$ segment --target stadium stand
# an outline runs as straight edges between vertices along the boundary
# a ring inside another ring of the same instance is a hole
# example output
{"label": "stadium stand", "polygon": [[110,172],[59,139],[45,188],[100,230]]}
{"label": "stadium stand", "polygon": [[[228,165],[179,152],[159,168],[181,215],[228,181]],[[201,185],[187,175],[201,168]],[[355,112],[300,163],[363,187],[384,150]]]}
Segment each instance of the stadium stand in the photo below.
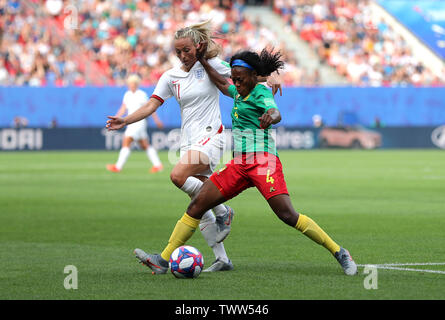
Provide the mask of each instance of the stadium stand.
{"label": "stadium stand", "polygon": [[[296,76],[306,80],[305,83],[308,84],[324,86],[339,86],[348,84],[347,79],[339,74],[335,69],[326,64],[321,64],[315,51],[303,40],[284,22],[282,18],[267,7],[263,6],[248,6],[244,12],[246,17],[253,21],[258,21],[264,27],[276,35],[276,41],[280,41],[286,44],[287,51],[293,53],[295,57],[293,63],[285,65],[285,69],[289,72],[294,72]],[[300,68],[293,68],[293,65],[298,65]],[[283,83],[287,83],[285,76]]]}
{"label": "stadium stand", "polygon": [[223,58],[227,59],[234,53],[243,48],[259,49],[269,44],[282,51],[288,64],[288,71],[283,74],[285,85],[318,85],[316,73],[306,77],[304,70],[286,49],[284,43],[273,41],[276,37],[265,28],[244,18],[244,5],[242,1],[221,1],[207,1],[203,4],[196,0],[185,1],[167,0],[143,1],[131,1],[119,0],[109,1],[93,0],[76,2],[77,7],[73,7],[70,1],[52,0],[43,1],[39,0],[0,0],[0,25],[2,30],[0,52],[0,85],[59,86],[111,85],[124,85],[124,80],[129,73],[140,73],[143,86],[154,85],[165,70],[172,67],[177,61],[171,47],[172,35],[177,28],[210,18],[217,33],[218,41],[223,47]]}
{"label": "stadium stand", "polygon": [[338,73],[345,76],[353,85],[376,86],[409,85],[422,86],[444,86],[445,80],[443,73],[439,76],[434,74],[423,62],[413,56],[412,49],[402,37],[384,20],[374,21],[371,10],[371,2],[367,0],[348,1],[344,0],[276,0],[274,4],[274,11],[281,15],[285,22],[303,39],[308,42],[317,53],[321,62],[335,67]]}
{"label": "stadium stand", "polygon": [[143,86],[154,85],[164,71],[172,67],[177,61],[171,47],[172,35],[177,28],[210,18],[217,33],[218,41],[223,47],[222,58],[227,59],[234,53],[243,48],[252,48],[258,50],[268,45],[281,50],[287,63],[282,79],[285,86],[315,86],[323,84],[324,65],[335,68],[339,77],[327,85],[344,84],[339,79],[345,77],[350,84],[366,86],[417,85],[439,86],[445,83],[445,78],[434,74],[426,65],[412,54],[410,45],[383,20],[374,21],[370,13],[370,2],[365,0],[348,1],[342,0],[278,0],[274,2],[274,11],[279,14],[287,25],[317,53],[319,61],[315,67],[308,68],[309,61],[298,57],[280,37],[258,19],[248,19],[245,14],[245,6],[242,0],[231,1],[165,0],[114,0],[110,1],[92,0],[77,2],[57,0],[0,0],[0,85],[29,86],[49,86],[124,85],[124,80],[129,73],[141,74]]}

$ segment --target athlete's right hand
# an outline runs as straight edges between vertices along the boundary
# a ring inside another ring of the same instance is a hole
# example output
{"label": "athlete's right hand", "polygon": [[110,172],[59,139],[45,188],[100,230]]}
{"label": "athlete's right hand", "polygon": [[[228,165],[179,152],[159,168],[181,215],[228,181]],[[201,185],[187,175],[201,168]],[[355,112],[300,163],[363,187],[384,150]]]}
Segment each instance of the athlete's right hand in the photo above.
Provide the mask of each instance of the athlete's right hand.
{"label": "athlete's right hand", "polygon": [[108,116],[109,121],[108,119],[107,121],[106,128],[109,130],[118,130],[122,128],[126,125],[125,121],[122,117],[112,116]]}

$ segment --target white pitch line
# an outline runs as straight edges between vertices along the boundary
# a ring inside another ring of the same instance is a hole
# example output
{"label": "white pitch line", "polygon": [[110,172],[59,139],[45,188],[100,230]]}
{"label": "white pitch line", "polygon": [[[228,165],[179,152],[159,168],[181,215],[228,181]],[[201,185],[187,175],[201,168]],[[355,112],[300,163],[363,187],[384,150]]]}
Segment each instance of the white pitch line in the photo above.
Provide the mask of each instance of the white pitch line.
{"label": "white pitch line", "polygon": [[[421,272],[430,273],[441,274],[445,274],[445,271],[422,269],[403,268],[399,267],[385,265],[379,264],[381,265],[366,264],[368,265],[356,265],[362,267],[369,266],[373,266],[377,268],[378,269],[387,269],[391,270],[408,271]],[[440,263],[438,264],[433,264],[435,265],[445,265],[444,263]],[[423,264],[409,264],[412,265],[425,265]],[[428,264],[431,265],[433,265],[432,264]]]}
{"label": "white pitch line", "polygon": [[427,263],[389,263],[379,264],[375,264],[373,265],[380,266],[418,266],[435,265],[445,265],[445,262],[436,262],[438,263],[433,262],[429,262]]}

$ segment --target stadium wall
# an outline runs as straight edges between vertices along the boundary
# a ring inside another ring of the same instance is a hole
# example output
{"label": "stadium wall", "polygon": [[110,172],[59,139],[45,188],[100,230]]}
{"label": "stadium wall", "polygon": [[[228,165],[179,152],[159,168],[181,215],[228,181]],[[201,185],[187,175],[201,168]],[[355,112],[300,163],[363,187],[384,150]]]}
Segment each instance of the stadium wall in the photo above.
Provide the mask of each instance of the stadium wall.
{"label": "stadium wall", "polygon": [[[5,151],[40,150],[115,150],[120,149],[124,131],[111,132],[103,128],[57,128],[53,129],[41,128],[24,128],[20,129],[4,128],[0,130],[0,150]],[[380,133],[382,140],[382,148],[436,148],[445,149],[445,125],[436,127],[391,127],[372,129],[372,131]],[[275,131],[278,149],[285,150],[315,149],[320,147],[319,135],[322,129],[307,127],[278,127]],[[180,129],[175,128],[161,130],[155,129],[148,129],[149,139],[153,146],[160,150],[177,150],[179,145]],[[226,149],[231,150],[231,130],[226,129]]]}
{"label": "stadium wall", "polygon": [[[382,125],[390,127],[401,126],[437,126],[445,123],[445,87],[426,88],[403,87],[383,88],[329,87],[303,88],[284,88],[282,96],[276,95],[276,101],[283,116],[281,124],[286,127],[312,127],[312,117],[316,114],[321,115],[326,125],[334,126],[349,119],[347,124],[359,124],[372,127],[377,117]],[[126,89],[118,87],[69,87],[63,88],[41,87],[0,87],[0,127],[11,127],[14,117],[20,116],[28,119],[30,127],[48,127],[54,118],[57,122],[58,127],[73,128],[104,127],[107,115],[114,115],[120,106]],[[170,99],[157,110],[166,127],[180,127],[180,111],[175,99]],[[232,106],[232,99],[221,95],[222,122],[225,126],[230,127],[230,114]],[[149,94],[153,92],[153,87],[142,88]],[[155,126],[150,120],[148,126]]]}

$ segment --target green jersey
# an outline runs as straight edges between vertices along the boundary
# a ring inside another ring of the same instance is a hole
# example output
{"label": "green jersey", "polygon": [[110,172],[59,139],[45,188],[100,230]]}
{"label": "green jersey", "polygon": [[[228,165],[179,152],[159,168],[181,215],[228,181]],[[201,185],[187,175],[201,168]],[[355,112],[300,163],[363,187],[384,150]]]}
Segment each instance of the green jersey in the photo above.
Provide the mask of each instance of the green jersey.
{"label": "green jersey", "polygon": [[270,90],[263,85],[257,84],[253,90],[246,97],[242,97],[237,91],[234,85],[229,86],[228,91],[234,100],[234,104],[231,115],[232,121],[232,133],[234,140],[234,152],[267,152],[277,156],[276,145],[275,140],[272,134],[271,126],[264,129],[260,128],[260,122],[259,118],[271,108],[277,108],[273,95]]}

